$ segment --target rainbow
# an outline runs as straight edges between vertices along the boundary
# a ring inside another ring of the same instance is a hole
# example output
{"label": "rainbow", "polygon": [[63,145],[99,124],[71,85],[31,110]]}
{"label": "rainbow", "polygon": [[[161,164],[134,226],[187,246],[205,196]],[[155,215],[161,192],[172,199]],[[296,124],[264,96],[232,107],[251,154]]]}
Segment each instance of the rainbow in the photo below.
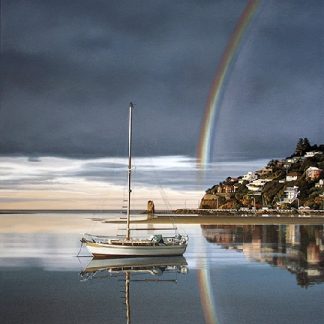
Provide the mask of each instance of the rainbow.
{"label": "rainbow", "polygon": [[230,67],[233,62],[236,53],[245,31],[251,20],[256,10],[260,0],[249,0],[238,21],[226,47],[216,71],[216,75],[213,81],[209,95],[205,111],[205,115],[202,123],[199,142],[198,146],[197,155],[199,166],[203,167],[211,160],[211,145],[213,130],[213,125],[215,121],[217,111],[220,109],[220,101],[225,79]]}
{"label": "rainbow", "polygon": [[217,324],[218,322],[215,307],[214,297],[213,292],[211,288],[210,272],[208,264],[206,264],[204,269],[198,269],[198,277],[200,297],[205,321],[206,324]]}

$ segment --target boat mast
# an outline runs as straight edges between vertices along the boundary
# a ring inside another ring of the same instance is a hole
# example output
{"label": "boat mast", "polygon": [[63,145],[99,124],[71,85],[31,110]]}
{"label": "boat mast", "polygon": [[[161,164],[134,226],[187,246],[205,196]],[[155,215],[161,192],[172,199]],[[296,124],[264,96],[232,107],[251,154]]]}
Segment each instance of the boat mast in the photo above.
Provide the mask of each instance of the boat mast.
{"label": "boat mast", "polygon": [[132,113],[133,105],[131,101],[129,108],[129,129],[128,148],[128,196],[127,215],[127,226],[126,239],[129,240],[130,238],[130,213],[131,193],[131,174],[132,162],[131,158],[132,152]]}

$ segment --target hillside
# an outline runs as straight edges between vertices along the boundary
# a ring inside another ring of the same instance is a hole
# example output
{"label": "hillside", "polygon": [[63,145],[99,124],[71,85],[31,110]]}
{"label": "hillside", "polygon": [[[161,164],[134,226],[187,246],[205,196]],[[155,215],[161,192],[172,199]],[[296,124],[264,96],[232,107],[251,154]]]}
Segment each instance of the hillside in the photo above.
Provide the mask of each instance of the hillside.
{"label": "hillside", "polygon": [[290,156],[281,160],[270,160],[266,166],[260,170],[251,171],[246,174],[236,178],[228,177],[223,181],[206,190],[206,192],[200,203],[200,208],[205,209],[230,209],[275,208],[284,209],[297,208],[324,209],[324,145],[311,145],[307,138],[300,138],[296,146],[295,152]]}

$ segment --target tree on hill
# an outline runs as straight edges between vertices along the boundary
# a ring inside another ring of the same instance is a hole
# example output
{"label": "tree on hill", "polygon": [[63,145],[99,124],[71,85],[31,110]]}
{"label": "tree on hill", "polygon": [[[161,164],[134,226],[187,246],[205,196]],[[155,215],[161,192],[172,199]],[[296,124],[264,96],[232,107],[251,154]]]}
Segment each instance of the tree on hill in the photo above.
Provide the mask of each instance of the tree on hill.
{"label": "tree on hill", "polygon": [[283,192],[284,184],[277,181],[273,181],[266,183],[262,191],[262,195],[265,203],[265,205],[270,205],[274,204],[275,200],[281,191],[282,192]]}
{"label": "tree on hill", "polygon": [[303,156],[305,153],[311,149],[311,146],[309,141],[308,138],[299,138],[298,142],[296,146],[295,153],[295,155],[299,156]]}

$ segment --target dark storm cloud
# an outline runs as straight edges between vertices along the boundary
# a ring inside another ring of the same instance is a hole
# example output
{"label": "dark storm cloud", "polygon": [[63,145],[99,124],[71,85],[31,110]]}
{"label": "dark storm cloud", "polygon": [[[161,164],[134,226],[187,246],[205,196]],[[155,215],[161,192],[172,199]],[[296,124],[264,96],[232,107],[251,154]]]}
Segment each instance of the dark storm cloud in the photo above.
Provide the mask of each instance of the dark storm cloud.
{"label": "dark storm cloud", "polygon": [[[75,155],[118,155],[126,152],[125,136],[127,123],[127,106],[130,99],[138,103],[135,120],[138,152],[142,154],[194,153],[203,106],[214,70],[216,56],[220,54],[229,33],[242,8],[242,4],[233,5],[226,9],[232,14],[224,15],[225,4],[218,6],[209,3],[189,2],[180,3],[151,1],[138,2],[130,1],[71,1],[67,3],[62,1],[3,1],[2,66],[3,74],[2,83],[3,95],[1,105],[1,153],[29,153]],[[216,35],[219,42],[210,42],[210,34]],[[223,28],[217,32],[217,26]],[[216,11],[212,16],[210,10]]]}
{"label": "dark storm cloud", "polygon": [[[2,1],[2,35],[0,137],[0,153],[5,154],[97,156],[126,154],[127,107],[130,100],[137,104],[135,115],[135,152],[140,155],[163,154],[194,154],[205,104],[217,64],[235,24],[245,5],[245,1],[77,1]],[[264,3],[234,68],[228,90],[231,94],[224,97],[225,108],[220,117],[220,125],[216,143],[225,153],[232,150],[248,150],[256,145],[272,142],[270,136],[282,130],[272,120],[264,135],[256,139],[251,132],[256,120],[285,114],[284,119],[289,120],[289,112],[297,111],[297,118],[303,119],[306,110],[302,106],[312,104],[313,120],[319,112],[313,106],[321,103],[316,85],[324,80],[319,71],[322,47],[319,39],[323,24],[319,17],[322,6],[321,1],[311,1],[306,4],[294,1],[278,2],[274,1]],[[286,102],[290,97],[281,95],[286,91],[290,96],[300,88],[306,89],[294,98],[297,103],[287,107]],[[287,127],[288,141],[296,140],[300,133]],[[310,120],[306,126],[310,139],[314,138],[313,124]],[[236,132],[227,134],[231,124],[235,126]],[[269,149],[276,151],[279,147],[274,143]],[[217,144],[225,138],[227,145]],[[247,91],[242,91],[242,80]],[[237,121],[242,112],[245,117]],[[317,130],[315,141],[320,137]]]}

